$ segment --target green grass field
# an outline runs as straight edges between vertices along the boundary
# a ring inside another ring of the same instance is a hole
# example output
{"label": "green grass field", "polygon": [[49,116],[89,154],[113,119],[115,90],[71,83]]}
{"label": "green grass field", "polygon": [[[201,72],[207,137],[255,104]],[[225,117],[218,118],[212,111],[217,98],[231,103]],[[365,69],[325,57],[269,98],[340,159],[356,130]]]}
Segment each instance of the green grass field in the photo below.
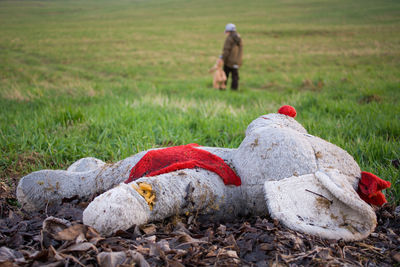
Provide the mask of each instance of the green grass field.
{"label": "green grass field", "polygon": [[[400,171],[391,164],[391,160],[400,158],[400,2],[395,0],[282,0],[219,1],[203,0],[104,0],[16,1],[2,0],[0,7],[0,180],[7,183],[32,171],[47,168],[65,168],[80,157],[93,156],[111,163],[148,148],[193,143],[209,146],[237,147],[241,143],[247,125],[258,116],[276,111],[283,103],[295,106],[298,112],[297,120],[312,134],[319,136],[345,149],[355,158],[362,168],[392,182],[392,188],[385,193],[392,203],[400,201]],[[235,23],[244,41],[245,49],[239,92],[212,90],[212,78],[208,72],[221,52],[224,39],[223,28],[228,21]]]}

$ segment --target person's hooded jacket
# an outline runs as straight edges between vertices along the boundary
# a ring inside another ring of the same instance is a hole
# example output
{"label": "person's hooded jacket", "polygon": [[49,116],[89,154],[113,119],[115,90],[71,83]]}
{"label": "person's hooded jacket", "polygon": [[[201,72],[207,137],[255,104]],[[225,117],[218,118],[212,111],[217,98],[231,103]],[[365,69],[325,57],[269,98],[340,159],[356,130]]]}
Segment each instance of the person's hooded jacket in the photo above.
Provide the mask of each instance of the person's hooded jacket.
{"label": "person's hooded jacket", "polygon": [[242,65],[242,61],[243,47],[242,40],[240,36],[237,32],[231,32],[227,37],[224,44],[222,58],[224,62],[224,66],[225,65],[231,68],[237,68],[241,66]]}

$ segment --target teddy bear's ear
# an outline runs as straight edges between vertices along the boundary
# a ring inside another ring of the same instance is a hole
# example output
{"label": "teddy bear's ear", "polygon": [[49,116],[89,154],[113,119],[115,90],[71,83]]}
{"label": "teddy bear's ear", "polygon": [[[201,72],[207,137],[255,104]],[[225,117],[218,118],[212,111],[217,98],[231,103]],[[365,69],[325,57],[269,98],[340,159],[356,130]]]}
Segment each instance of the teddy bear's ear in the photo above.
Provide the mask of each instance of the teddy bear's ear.
{"label": "teddy bear's ear", "polygon": [[367,237],[374,229],[376,225],[376,215],[372,208],[360,198],[348,181],[339,171],[333,170],[327,172],[318,171],[313,174],[309,174],[297,177],[293,176],[279,181],[268,181],[264,183],[265,196],[269,212],[272,217],[277,219],[286,226],[291,229],[318,236],[329,239],[360,240]]}

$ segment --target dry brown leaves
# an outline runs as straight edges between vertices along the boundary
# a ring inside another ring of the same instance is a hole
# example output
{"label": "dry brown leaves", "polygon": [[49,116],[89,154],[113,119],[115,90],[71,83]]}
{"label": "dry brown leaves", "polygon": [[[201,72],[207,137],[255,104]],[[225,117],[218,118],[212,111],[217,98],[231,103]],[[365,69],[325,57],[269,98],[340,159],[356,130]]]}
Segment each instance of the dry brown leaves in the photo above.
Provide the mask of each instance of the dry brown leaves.
{"label": "dry brown leaves", "polygon": [[292,231],[282,226],[276,221],[266,218],[239,219],[236,221],[222,224],[210,222],[203,218],[185,217],[172,218],[155,224],[150,224],[139,227],[135,226],[125,231],[119,231],[111,237],[103,237],[93,229],[81,223],[83,209],[77,199],[53,210],[48,210],[47,214],[39,213],[27,213],[8,205],[7,217],[0,219],[0,266],[205,266],[271,266],[324,265],[337,266],[352,265],[359,266],[392,266],[400,263],[400,217],[393,206],[386,206],[377,212],[379,224],[375,232],[368,239],[358,242],[348,242],[328,240]]}

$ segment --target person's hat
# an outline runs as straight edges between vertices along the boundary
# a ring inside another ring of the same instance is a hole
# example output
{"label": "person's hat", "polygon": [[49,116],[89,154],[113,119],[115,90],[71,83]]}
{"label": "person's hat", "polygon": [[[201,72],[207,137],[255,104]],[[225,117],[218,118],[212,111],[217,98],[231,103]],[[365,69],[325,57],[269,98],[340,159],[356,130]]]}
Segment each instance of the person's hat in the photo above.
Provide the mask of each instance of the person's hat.
{"label": "person's hat", "polygon": [[234,24],[230,23],[228,23],[225,27],[225,32],[231,32],[236,31],[236,26]]}

